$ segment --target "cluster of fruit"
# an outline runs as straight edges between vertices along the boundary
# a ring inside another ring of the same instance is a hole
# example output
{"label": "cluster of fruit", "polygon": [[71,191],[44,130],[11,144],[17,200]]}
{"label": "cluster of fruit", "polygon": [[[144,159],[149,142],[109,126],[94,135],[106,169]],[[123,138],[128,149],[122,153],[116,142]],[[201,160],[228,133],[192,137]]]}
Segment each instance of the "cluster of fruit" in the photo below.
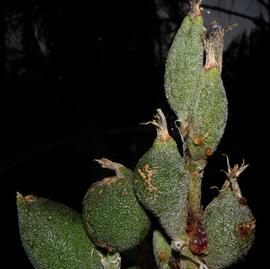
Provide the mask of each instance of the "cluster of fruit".
{"label": "cluster of fruit", "polygon": [[160,228],[153,231],[153,251],[158,269],[177,268],[186,269],[206,268],[213,269],[225,268],[236,262],[248,252],[254,240],[255,220],[242,194],[237,179],[248,165],[235,166],[231,168],[228,160],[227,178],[217,197],[203,210],[201,203],[201,183],[208,156],[212,155],[217,147],[224,132],[227,119],[227,100],[221,77],[224,29],[214,22],[210,30],[205,29],[199,1],[193,0],[191,4],[191,10],[184,19],[176,35],[168,55],[165,72],[165,89],[167,98],[180,123],[178,128],[181,136],[183,148],[180,153],[177,144],[168,131],[166,118],[159,108],[152,122],[157,131],[157,136],[151,148],[141,158],[133,171],[121,165],[104,158],[97,160],[103,168],[112,169],[116,175],[93,183],[84,198],[82,216],[63,205],[46,199],[18,194],[17,201],[20,231],[23,245],[34,267],[38,269],[85,269],[97,268],[116,269],[121,267],[120,253],[133,248],[142,242],[150,230],[151,223],[149,213],[158,220]]}

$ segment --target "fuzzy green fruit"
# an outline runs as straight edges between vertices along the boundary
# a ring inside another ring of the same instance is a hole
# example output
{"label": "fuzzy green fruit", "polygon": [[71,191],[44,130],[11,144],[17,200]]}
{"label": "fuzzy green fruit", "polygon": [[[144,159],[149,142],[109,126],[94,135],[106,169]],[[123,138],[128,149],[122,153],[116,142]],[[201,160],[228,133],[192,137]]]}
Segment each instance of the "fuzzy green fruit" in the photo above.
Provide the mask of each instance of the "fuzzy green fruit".
{"label": "fuzzy green fruit", "polygon": [[37,269],[94,269],[103,268],[100,257],[95,247],[87,236],[83,227],[81,217],[78,213],[67,207],[59,203],[46,199],[30,196],[24,197],[18,193],[17,200],[18,215],[21,240],[28,257],[33,265]]}
{"label": "fuzzy green fruit", "polygon": [[174,39],[167,58],[165,72],[164,84],[166,96],[171,107],[173,109],[181,123],[184,124],[189,119],[190,113],[190,109],[193,105],[194,95],[200,73],[203,67],[203,20],[200,9],[200,3],[194,3],[197,1],[193,1],[192,10],[184,19]]}
{"label": "fuzzy green fruit", "polygon": [[134,247],[140,243],[147,234],[150,228],[150,221],[147,215],[137,200],[133,190],[132,182],[133,180],[133,172],[122,165],[112,162],[106,159],[102,159],[97,161],[105,168],[115,169],[117,176],[106,178],[93,184],[87,192],[83,200],[83,212],[82,214],[85,228],[89,236],[94,243],[110,252],[116,252],[125,251]]}
{"label": "fuzzy green fruit", "polygon": [[226,268],[236,262],[241,258],[246,255],[253,243],[255,235],[255,221],[251,211],[247,205],[245,200],[242,196],[236,178],[246,167],[242,165],[240,168],[236,166],[232,169],[230,169],[229,178],[225,183],[219,194],[207,207],[204,214],[204,220],[206,229],[208,233],[209,241],[208,255],[204,258],[209,269],[217,269]]}
{"label": "fuzzy green fruit", "polygon": [[153,251],[156,263],[159,269],[172,269],[171,265],[174,263],[178,265],[179,265],[179,259],[173,256],[173,255],[170,243],[168,239],[163,233],[156,229],[153,233]]}
{"label": "fuzzy green fruit", "polygon": [[134,188],[138,198],[145,208],[146,208],[157,217],[168,235],[173,240],[179,240],[185,233],[187,213],[188,180],[185,173],[183,160],[179,152],[176,144],[172,137],[168,133],[165,116],[160,109],[155,119],[152,123],[157,127],[158,135],[149,151],[142,156],[135,168],[134,177]]}
{"label": "fuzzy green fruit", "polygon": [[219,68],[215,58],[215,54],[213,45],[210,41],[207,48],[206,63],[201,73],[195,96],[194,97],[194,102],[189,125],[189,130],[187,142],[187,146],[192,159],[197,160],[205,159],[213,153],[217,147],[224,132],[227,120],[227,100]]}

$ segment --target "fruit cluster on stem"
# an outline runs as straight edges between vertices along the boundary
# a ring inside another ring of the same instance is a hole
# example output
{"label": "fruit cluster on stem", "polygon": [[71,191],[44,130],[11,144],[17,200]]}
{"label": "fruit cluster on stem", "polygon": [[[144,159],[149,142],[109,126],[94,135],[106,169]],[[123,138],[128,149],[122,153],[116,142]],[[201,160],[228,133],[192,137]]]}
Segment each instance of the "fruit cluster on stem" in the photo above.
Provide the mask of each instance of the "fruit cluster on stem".
{"label": "fruit cluster on stem", "polygon": [[[164,84],[167,101],[177,117],[181,141],[175,141],[168,131],[166,118],[161,109],[157,109],[157,113],[149,123],[156,127],[157,134],[152,146],[140,159],[133,171],[118,163],[113,162],[105,158],[96,161],[104,168],[114,171],[115,175],[93,183],[84,196],[81,215],[62,204],[40,197],[17,195],[18,218],[22,244],[31,262],[36,269],[121,269],[121,255],[130,251],[140,244],[151,231],[153,235],[153,251],[157,268],[162,269],[189,269],[219,269],[226,268],[246,255],[254,240],[255,234],[255,220],[239,187],[238,178],[248,165],[243,164],[231,167],[227,156],[228,169],[225,182],[217,197],[204,208],[201,203],[201,186],[208,157],[213,155],[223,135],[227,119],[227,99],[221,76],[224,29],[214,21],[210,29],[205,28],[200,4],[202,0],[191,0],[190,12],[186,15],[173,41],[166,62]],[[156,222],[155,229],[151,229],[151,220]],[[179,153],[179,143],[184,147]],[[136,266],[140,266],[138,260]]]}

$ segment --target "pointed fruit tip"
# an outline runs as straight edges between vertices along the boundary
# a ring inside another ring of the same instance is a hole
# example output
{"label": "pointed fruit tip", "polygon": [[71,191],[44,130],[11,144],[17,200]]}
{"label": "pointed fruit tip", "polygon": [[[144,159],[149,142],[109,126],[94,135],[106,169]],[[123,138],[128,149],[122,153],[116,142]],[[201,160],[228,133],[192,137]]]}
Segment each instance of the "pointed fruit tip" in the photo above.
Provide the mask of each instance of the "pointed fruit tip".
{"label": "pointed fruit tip", "polygon": [[192,0],[190,1],[191,9],[189,15],[192,18],[194,18],[198,16],[202,16],[201,7],[202,0]]}
{"label": "pointed fruit tip", "polygon": [[37,200],[37,199],[38,198],[33,195],[29,195],[23,196],[21,193],[17,192],[16,197],[17,201],[30,202],[28,203],[35,202]]}
{"label": "pointed fruit tip", "polygon": [[166,118],[162,110],[161,109],[157,109],[157,113],[154,117],[153,121],[151,123],[156,127],[157,131],[157,135],[160,141],[164,142],[164,143],[168,141],[171,138],[168,131]]}
{"label": "pointed fruit tip", "polygon": [[98,162],[101,166],[102,168],[109,169],[115,171],[115,172],[120,178],[121,174],[120,169],[125,167],[122,164],[114,162],[106,158],[103,158],[99,159],[94,159],[94,161]]}
{"label": "pointed fruit tip", "polygon": [[22,199],[20,200],[24,199],[23,195],[19,192],[17,192],[16,195],[16,199],[18,200]]}

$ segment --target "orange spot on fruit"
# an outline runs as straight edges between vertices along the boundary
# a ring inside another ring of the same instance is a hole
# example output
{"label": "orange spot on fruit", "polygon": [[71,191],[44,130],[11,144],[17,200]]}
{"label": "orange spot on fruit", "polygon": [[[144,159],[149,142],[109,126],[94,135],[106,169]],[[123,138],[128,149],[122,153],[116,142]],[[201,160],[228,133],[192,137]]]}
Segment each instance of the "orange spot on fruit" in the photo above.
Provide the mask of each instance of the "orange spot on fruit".
{"label": "orange spot on fruit", "polygon": [[239,231],[241,236],[244,237],[250,236],[254,231],[256,227],[256,223],[255,220],[250,220],[252,221],[249,221],[245,223],[238,226]]}

